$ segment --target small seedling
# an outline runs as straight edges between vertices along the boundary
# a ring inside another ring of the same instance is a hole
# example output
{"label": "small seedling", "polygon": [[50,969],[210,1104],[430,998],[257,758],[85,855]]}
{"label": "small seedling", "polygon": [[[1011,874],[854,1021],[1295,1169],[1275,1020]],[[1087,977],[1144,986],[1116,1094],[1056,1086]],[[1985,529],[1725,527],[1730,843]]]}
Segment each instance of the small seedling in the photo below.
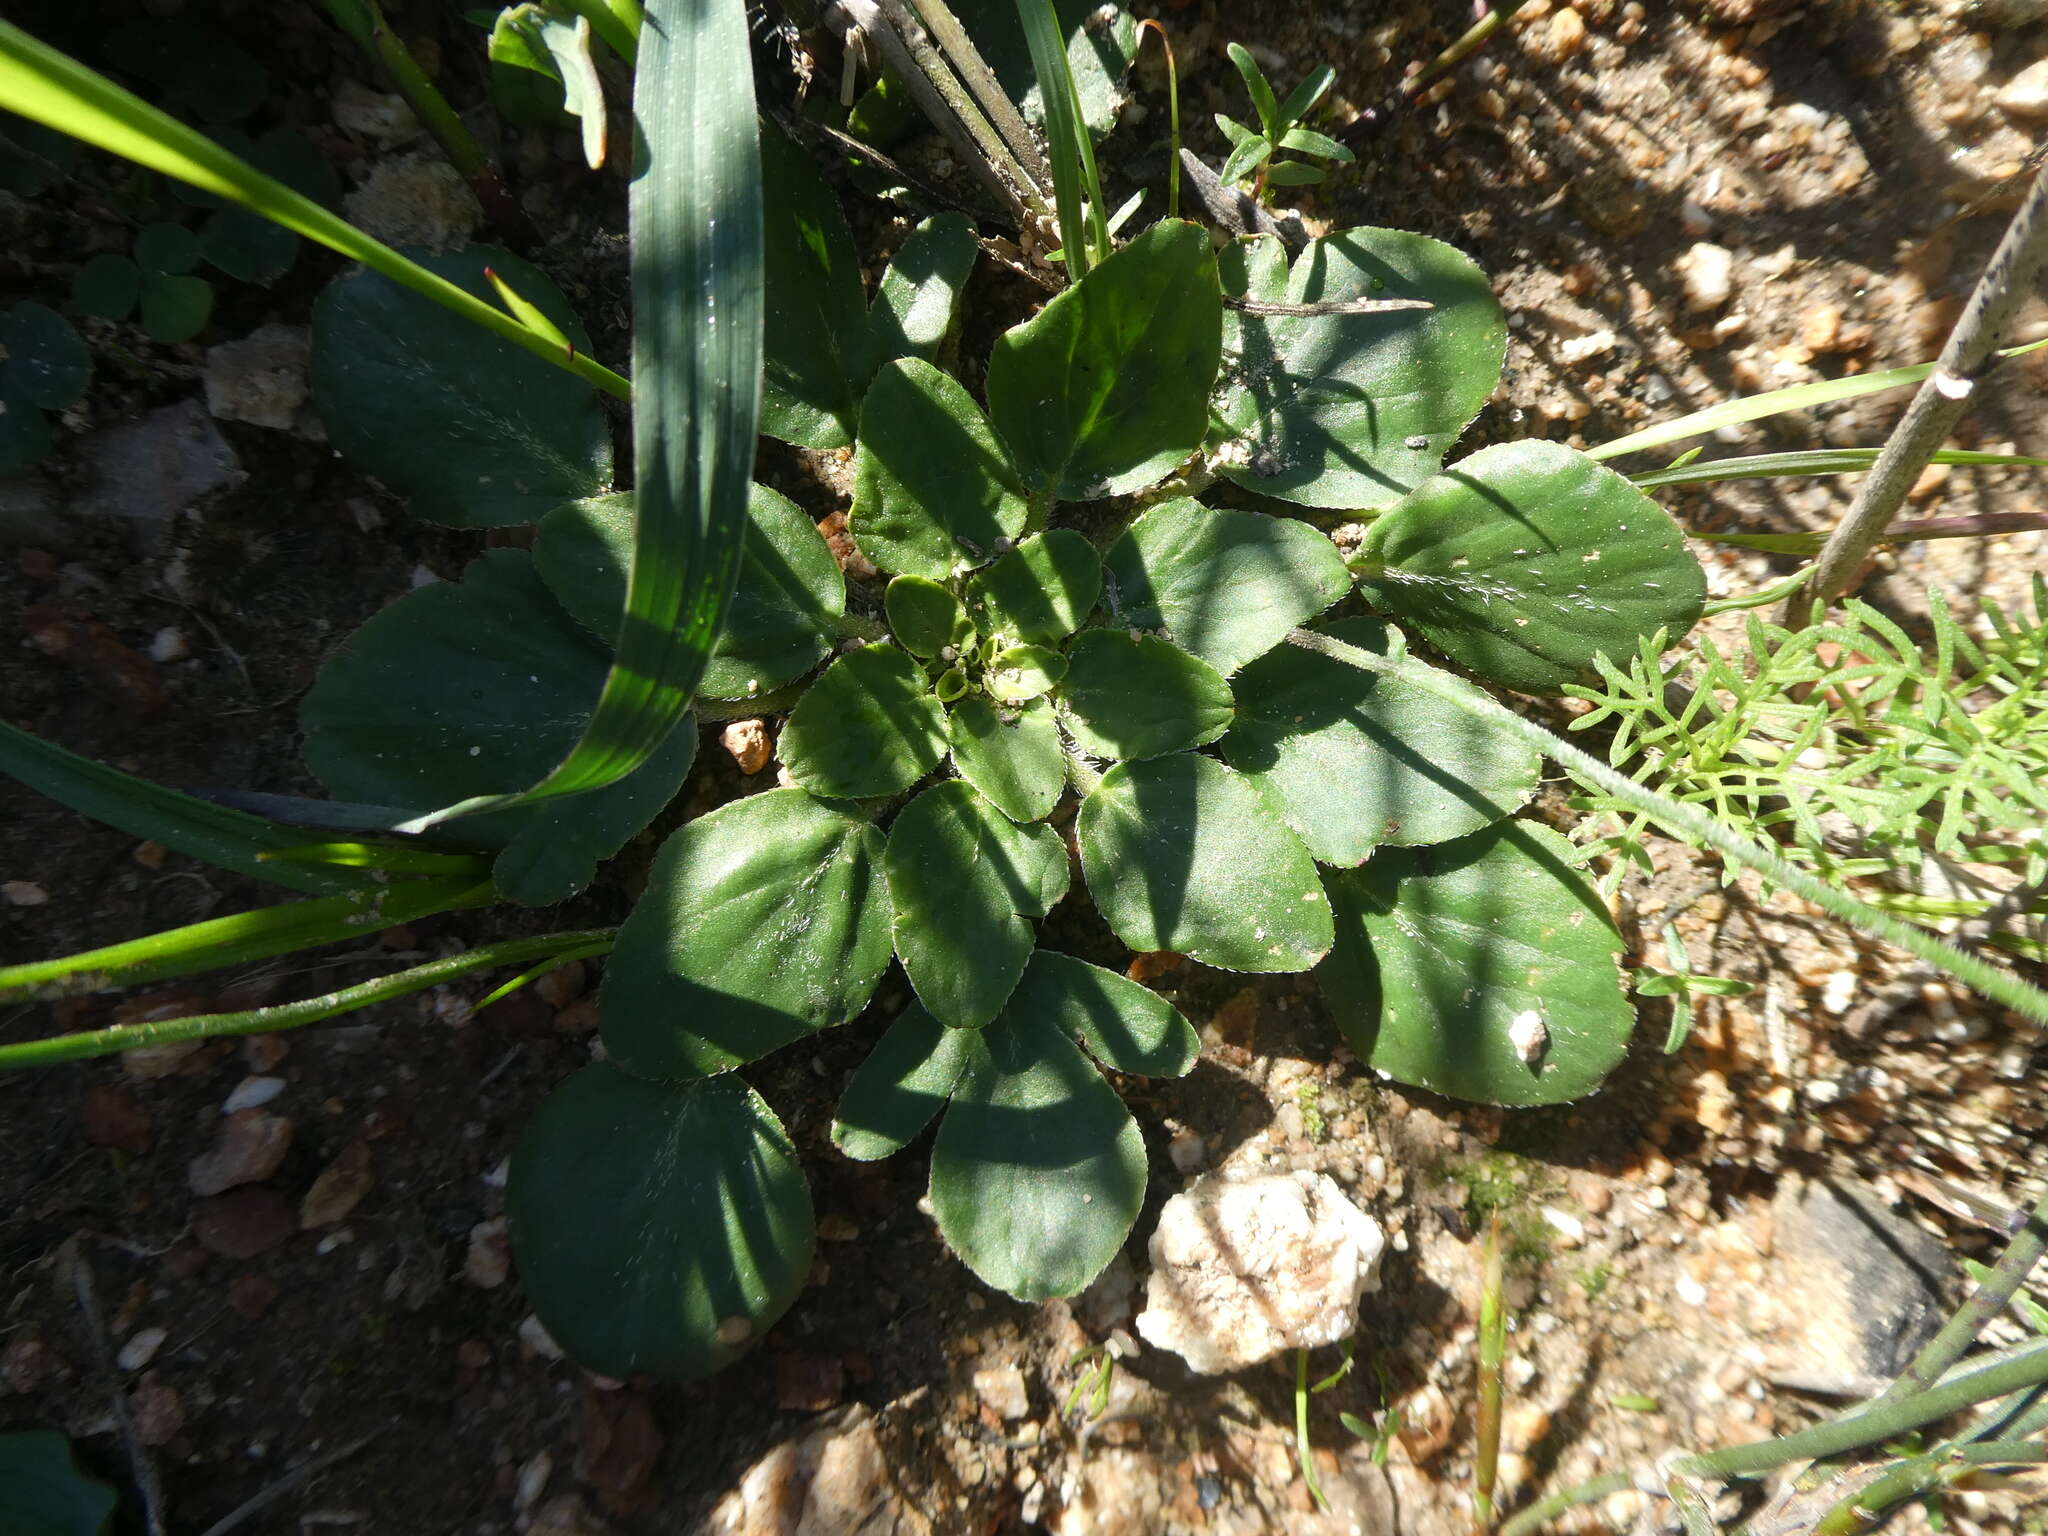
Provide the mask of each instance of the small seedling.
{"label": "small seedling", "polygon": [[1323,65],[1291,91],[1284,101],[1279,100],[1252,53],[1234,41],[1228,47],[1229,57],[1243,79],[1259,122],[1256,130],[1220,112],[1214,120],[1233,145],[1219,176],[1226,185],[1252,177],[1252,196],[1266,201],[1270,187],[1316,185],[1326,179],[1326,170],[1303,159],[1282,158],[1283,151],[1332,164],[1351,164],[1353,153],[1336,139],[1305,126],[1305,120],[1335,82],[1335,71]]}
{"label": "small seedling", "polygon": [[1666,1054],[1676,1053],[1688,1038],[1692,1027],[1691,1000],[1699,996],[1726,997],[1746,995],[1753,990],[1753,984],[1730,978],[1702,976],[1693,972],[1688,948],[1673,922],[1664,924],[1662,934],[1669,971],[1635,968],[1633,990],[1638,997],[1667,997],[1671,999],[1671,1020],[1664,1047]]}

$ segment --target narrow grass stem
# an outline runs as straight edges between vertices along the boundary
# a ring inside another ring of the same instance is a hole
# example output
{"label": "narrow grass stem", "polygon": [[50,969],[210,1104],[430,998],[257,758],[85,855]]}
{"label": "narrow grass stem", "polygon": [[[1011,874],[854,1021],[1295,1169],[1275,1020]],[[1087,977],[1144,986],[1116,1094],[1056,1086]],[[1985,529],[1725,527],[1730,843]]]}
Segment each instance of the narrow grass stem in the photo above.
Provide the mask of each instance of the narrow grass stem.
{"label": "narrow grass stem", "polygon": [[583,930],[493,944],[291,1004],[126,1025],[0,1046],[0,1072],[108,1055],[144,1046],[207,1038],[277,1032],[302,1026],[440,985],[479,970],[532,961],[570,951],[589,956],[609,947],[617,930]]}
{"label": "narrow grass stem", "polygon": [[1678,836],[1709,846],[1734,863],[1754,870],[1857,930],[1905,950],[1943,973],[1964,981],[1986,997],[2039,1023],[2048,1023],[2048,994],[1984,959],[1957,949],[1930,933],[1856,899],[1695,808],[1676,802],[1641,784],[1546,729],[1452,678],[1405,655],[1383,656],[1317,633],[1296,629],[1287,637],[1292,644],[1360,669],[1398,678],[1540,749],[1574,777],[1659,822]]}
{"label": "narrow grass stem", "polygon": [[1170,146],[1167,218],[1178,219],[1181,158],[1181,130],[1176,61],[1169,34],[1164,25],[1155,19],[1147,18],[1139,23],[1139,35],[1141,39],[1145,31],[1150,30],[1159,38],[1166,62],[1169,100]]}
{"label": "narrow grass stem", "polygon": [[1931,376],[1924,381],[1858,490],[1845,516],[1822,549],[1808,593],[1787,601],[1777,620],[1787,628],[1799,628],[1813,620],[1807,594],[1828,601],[1846,591],[1904,503],[1908,491],[1966,409],[1995,356],[1997,346],[2048,265],[2048,171],[2039,172],[1949,336]]}
{"label": "narrow grass stem", "polygon": [[1477,1339],[1477,1376],[1476,1443],[1474,1474],[1474,1527],[1479,1536],[1491,1531],[1495,1520],[1494,1498],[1502,1427],[1506,1325],[1504,1257],[1498,1210],[1490,1217],[1484,1250]]}
{"label": "narrow grass stem", "polygon": [[2048,1194],[2043,1194],[1989,1276],[1876,1400],[1883,1404],[1924,1391],[1964,1354],[1988,1325],[2007,1306],[2048,1250]]}
{"label": "narrow grass stem", "polygon": [[2034,1443],[1997,1442],[1977,1446],[1949,1447],[1898,1463],[1833,1505],[1812,1528],[1812,1536],[1852,1536],[1874,1526],[1895,1507],[1954,1482],[1969,1473],[1991,1465],[2036,1465],[2048,1457],[2048,1448]]}

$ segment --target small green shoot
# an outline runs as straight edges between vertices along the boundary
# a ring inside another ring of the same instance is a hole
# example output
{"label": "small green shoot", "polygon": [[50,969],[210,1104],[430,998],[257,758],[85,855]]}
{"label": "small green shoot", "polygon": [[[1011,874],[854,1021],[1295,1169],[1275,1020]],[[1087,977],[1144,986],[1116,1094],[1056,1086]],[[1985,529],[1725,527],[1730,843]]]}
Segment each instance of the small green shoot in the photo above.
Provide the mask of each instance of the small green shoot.
{"label": "small green shoot", "polygon": [[1498,1210],[1489,1219],[1482,1260],[1482,1277],[1477,1335],[1477,1376],[1476,1445],[1473,1500],[1476,1531],[1483,1533],[1492,1529],[1495,1518],[1494,1496],[1498,1469],[1503,1407],[1507,1317],[1505,1301],[1505,1256]]}
{"label": "small green shoot", "polygon": [[1620,1394],[1610,1400],[1611,1406],[1618,1411],[1643,1414],[1657,1413],[1663,1411],[1660,1399],[1641,1394]]}
{"label": "small green shoot", "polygon": [[[1309,1349],[1297,1349],[1295,1359],[1295,1421],[1297,1456],[1304,1482],[1316,1507],[1327,1512],[1331,1505],[1321,1489],[1314,1461],[1308,1417],[1309,1397],[1332,1389],[1348,1376],[1355,1362],[1355,1338],[1347,1338],[1342,1345],[1342,1360],[1337,1369],[1313,1384],[1308,1379]],[[1355,1420],[1353,1415],[1339,1415],[1348,1425]]]}
{"label": "small green shoot", "polygon": [[[1265,202],[1271,187],[1321,184],[1328,172],[1308,160],[1348,165],[1354,158],[1350,150],[1333,138],[1305,126],[1305,119],[1335,83],[1335,73],[1328,65],[1318,69],[1280,101],[1253,55],[1242,44],[1230,43],[1227,54],[1245,82],[1259,124],[1256,130],[1220,112],[1214,120],[1233,146],[1219,177],[1227,185],[1252,177],[1252,196]],[[1280,158],[1283,151],[1309,158],[1301,159]]]}
{"label": "small green shoot", "polygon": [[1116,1355],[1107,1345],[1096,1345],[1077,1352],[1068,1362],[1069,1369],[1075,1369],[1087,1363],[1087,1368],[1069,1393],[1062,1406],[1062,1415],[1071,1416],[1085,1396],[1087,1403],[1084,1419],[1093,1421],[1106,1410],[1115,1373]]}
{"label": "small green shoot", "polygon": [[1665,923],[1662,932],[1669,972],[1661,972],[1646,968],[1635,969],[1633,989],[1638,997],[1667,997],[1671,999],[1671,1020],[1664,1047],[1666,1055],[1678,1051],[1690,1034],[1692,1024],[1691,1001],[1694,996],[1744,996],[1753,990],[1752,984],[1730,978],[1700,976],[1693,972],[1689,952],[1674,923]]}

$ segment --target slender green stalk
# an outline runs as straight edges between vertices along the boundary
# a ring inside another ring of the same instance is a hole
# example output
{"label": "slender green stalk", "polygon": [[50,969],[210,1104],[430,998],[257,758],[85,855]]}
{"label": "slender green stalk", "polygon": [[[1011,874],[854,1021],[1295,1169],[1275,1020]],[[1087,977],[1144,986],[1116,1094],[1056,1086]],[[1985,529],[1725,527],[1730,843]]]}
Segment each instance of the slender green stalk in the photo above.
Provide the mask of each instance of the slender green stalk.
{"label": "slender green stalk", "polygon": [[[1993,349],[2008,331],[2048,263],[2048,171],[2037,175],[1950,333],[1932,376],[1922,384],[1817,560],[1809,594],[1829,603],[1848,589],[1937,448],[1960,419],[1994,361]],[[1798,628],[1813,621],[1815,608],[1803,600],[1787,603],[1777,621],[1786,628]]]}
{"label": "slender green stalk", "polygon": [[0,21],[0,107],[221,197],[373,269],[499,336],[623,400],[632,396],[626,379],[577,351],[564,351],[506,314],[352,226],[317,203],[260,172],[207,138],[8,22]]}
{"label": "slender green stalk", "polygon": [[1580,1505],[1605,1498],[1615,1493],[1630,1491],[1636,1487],[1633,1475],[1627,1472],[1615,1472],[1598,1476],[1540,1500],[1514,1515],[1500,1526],[1500,1536],[1528,1536],[1559,1516]]}
{"label": "slender green stalk", "polygon": [[2042,1195],[1988,1277],[1876,1400],[1882,1404],[1926,1390],[1968,1350],[1985,1328],[2007,1306],[2048,1251],[2048,1194]]}
{"label": "slender green stalk", "polygon": [[2040,1023],[2048,1023],[2048,994],[1976,955],[1964,953],[1927,932],[1855,899],[1693,807],[1672,800],[1632,780],[1605,763],[1449,676],[1403,655],[1382,656],[1310,631],[1295,630],[1288,636],[1290,643],[1363,670],[1401,679],[1502,730],[1536,746],[1577,778],[1651,817],[1679,835],[1712,848],[1736,864],[1753,869],[1855,929],[1906,950],[1943,973],[1962,980],[1993,1001]]}
{"label": "slender green stalk", "polygon": [[1170,120],[1170,148],[1168,202],[1167,218],[1178,219],[1180,173],[1181,133],[1176,61],[1169,35],[1164,25],[1151,17],[1139,22],[1140,37],[1148,28],[1157,35],[1164,51],[1168,76]]}
{"label": "slender green stalk", "polygon": [[1831,1507],[1812,1528],[1812,1536],[1850,1536],[1875,1526],[1888,1512],[1907,1501],[1935,1491],[1976,1470],[1992,1465],[2037,1465],[2048,1458],[2048,1448],[2032,1442],[1998,1442],[1966,1447],[1946,1447],[1927,1455],[1900,1462]]}
{"label": "slender green stalk", "polygon": [[1327,1511],[1330,1505],[1321,1488],[1315,1467],[1309,1427],[1309,1414],[1308,1349],[1303,1347],[1296,1350],[1296,1383],[1294,1396],[1296,1448],[1304,1482],[1316,1509]]}
{"label": "slender green stalk", "polygon": [[1432,81],[1457,65],[1489,40],[1514,13],[1521,9],[1526,0],[1510,0],[1505,5],[1490,9],[1416,74],[1402,83],[1403,94],[1413,97],[1427,87]]}
{"label": "slender green stalk", "polygon": [[1028,42],[1043,104],[1057,214],[1067,271],[1077,282],[1110,247],[1106,213],[1089,137],[1082,117],[1063,38],[1051,0],[1016,0],[1018,15]]}
{"label": "slender green stalk", "polygon": [[278,905],[216,919],[65,957],[0,968],[0,998],[47,1000],[145,984],[349,939],[443,912],[489,904],[498,898],[492,885],[469,874],[457,877],[396,882],[370,890]]}
{"label": "slender green stalk", "polygon": [[[1882,450],[1873,448],[1852,448],[1792,451],[1707,460],[1694,460],[1662,469],[1641,472],[1628,477],[1640,490],[1672,485],[1715,483],[1733,479],[1856,473],[1871,469]],[[1942,448],[1930,456],[1930,463],[1954,466],[1994,468],[2048,468],[2048,458]]]}
{"label": "slender green stalk", "polygon": [[1504,1292],[1505,1266],[1498,1210],[1490,1217],[1484,1250],[1477,1339],[1477,1404],[1475,1430],[1477,1440],[1474,1473],[1474,1524],[1480,1536],[1491,1530],[1495,1521],[1494,1495],[1497,1475],[1503,1412],[1506,1315]]}
{"label": "slender green stalk", "polygon": [[476,971],[527,962],[560,952],[598,953],[597,944],[609,945],[616,930],[584,930],[504,942],[429,962],[421,966],[293,1003],[247,1010],[119,1026],[10,1045],[0,1045],[0,1071],[30,1068],[108,1055],[145,1046],[199,1039],[277,1032],[309,1024],[447,983]]}
{"label": "slender green stalk", "polygon": [[607,953],[612,946],[612,940],[608,937],[579,948],[566,951],[552,956],[500,985],[473,1006],[473,1012],[480,1012],[551,972],[574,961]]}
{"label": "slender green stalk", "polygon": [[[1887,371],[1797,385],[1729,401],[1632,433],[1589,450],[1588,457],[1606,460],[1714,432],[1720,428],[1795,410],[1916,385],[1933,375],[1937,364],[1927,363]],[[2039,341],[2002,350],[1995,355],[2001,359],[2018,358],[2048,345],[2048,337]]]}
{"label": "slender green stalk", "polygon": [[376,0],[323,0],[329,16],[384,72],[456,169],[470,185],[494,228],[528,237],[531,232],[523,211],[511,196],[496,163],[491,159],[382,13]]}

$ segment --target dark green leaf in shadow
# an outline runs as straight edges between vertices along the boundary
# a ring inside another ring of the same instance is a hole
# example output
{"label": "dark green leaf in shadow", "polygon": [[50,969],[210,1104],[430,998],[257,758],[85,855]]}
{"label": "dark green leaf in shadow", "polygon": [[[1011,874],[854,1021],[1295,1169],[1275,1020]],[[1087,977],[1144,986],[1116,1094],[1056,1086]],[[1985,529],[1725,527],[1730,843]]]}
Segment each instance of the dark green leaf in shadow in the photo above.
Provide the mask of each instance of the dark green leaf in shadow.
{"label": "dark green leaf in shadow", "polygon": [[884,605],[891,636],[910,653],[921,658],[934,658],[949,647],[956,651],[972,642],[973,631],[958,597],[939,583],[917,576],[894,577],[885,591]]}
{"label": "dark green leaf in shadow", "polygon": [[211,316],[213,301],[213,287],[201,277],[147,273],[143,275],[137,320],[141,327],[152,339],[165,344],[176,344],[190,340],[203,330]]}
{"label": "dark green leaf in shadow", "polygon": [[1235,296],[1293,304],[1410,298],[1435,304],[1429,311],[1291,316],[1228,311],[1224,320],[1224,361],[1213,404],[1218,425],[1212,438],[1226,476],[1264,494],[1321,508],[1374,508],[1389,505],[1432,474],[1497,384],[1505,352],[1506,324],[1487,277],[1470,258],[1442,242],[1402,231],[1362,227],[1313,241],[1288,265],[1280,240],[1269,236],[1238,243],[1219,255],[1225,290]]}
{"label": "dark green leaf in shadow", "polygon": [[[1099,140],[1110,132],[1129,97],[1124,81],[1137,51],[1137,23],[1126,7],[1100,5],[1091,0],[1054,0],[1054,10],[1067,41],[1068,62],[1088,133]],[[1032,57],[1019,21],[1015,0],[957,0],[953,7],[969,30],[985,59],[1031,123],[1043,124],[1044,110]]]}
{"label": "dark green leaf in shadow", "polygon": [[209,124],[230,123],[251,115],[270,91],[267,71],[253,55],[221,35],[220,30],[186,17],[141,18],[116,28],[105,35],[105,49],[112,63],[153,83],[173,105]]}
{"label": "dark green leaf in shadow", "polygon": [[127,256],[105,251],[88,259],[73,277],[71,301],[74,308],[87,315],[115,321],[126,319],[134,310],[140,298],[142,274],[138,266]]}
{"label": "dark green leaf in shadow", "polygon": [[811,1032],[845,1023],[864,1008],[890,957],[890,906],[882,868],[883,836],[869,823],[833,809],[798,789],[781,789],[735,801],[685,825],[664,843],[644,893],[618,934],[601,995],[601,1032],[612,1059],[629,1072],[652,1078],[705,1077],[758,1058]]}
{"label": "dark green leaf in shadow", "polygon": [[[1541,756],[1533,747],[1475,721],[1456,707],[1399,681],[1376,676],[1285,644],[1246,667],[1233,681],[1238,720],[1220,748],[1226,760],[1268,795],[1321,863],[1355,867],[1382,845],[1423,845],[1459,837],[1512,814],[1533,792],[1540,778]],[[1389,629],[1378,620],[1357,617],[1325,627],[1332,637],[1382,654],[1389,648]]]}
{"label": "dark green leaf in shadow", "polygon": [[1214,668],[1171,643],[1149,635],[1133,636],[1120,630],[1095,629],[1080,635],[1071,647],[1059,699],[1067,729],[1085,752],[1109,759],[1153,758],[1217,740],[1229,727],[1234,713],[1230,687]]}
{"label": "dark green leaf in shadow", "polygon": [[1554,693],[1590,672],[1595,656],[1628,657],[1640,640],[1664,629],[1675,644],[1697,623],[1705,597],[1705,578],[1672,518],[1621,475],[1560,444],[1534,440],[1484,448],[1432,479],[1372,524],[1353,562],[1363,594],[1375,607],[1419,631],[1443,654],[1490,680],[1527,693]]}
{"label": "dark green leaf in shadow", "polygon": [[[811,669],[827,655],[845,610],[845,583],[838,564],[811,520],[779,493],[757,484],[750,487],[747,534],[741,569],[720,635],[698,690],[707,699],[741,699],[775,690]],[[630,492],[586,499],[559,507],[542,518],[534,551],[540,573],[569,612],[607,643],[619,633],[634,536],[633,496]]]}
{"label": "dark green leaf in shadow", "polygon": [[934,360],[955,322],[958,302],[980,251],[973,223],[964,214],[949,212],[924,220],[904,242],[884,272],[868,315],[868,359],[859,383],[863,390],[879,366],[903,356]]}
{"label": "dark green leaf in shadow", "polygon": [[1435,848],[1384,851],[1361,869],[1331,876],[1338,945],[1316,973],[1334,1016],[1359,1056],[1387,1076],[1455,1098],[1509,1105],[1552,1104],[1591,1092],[1623,1057],[1634,1022],[1616,964],[1623,945],[1604,905],[1575,867],[1573,846],[1549,828],[1511,820]]}
{"label": "dark green leaf in shadow", "polygon": [[56,410],[72,405],[84,394],[92,374],[91,354],[74,326],[59,313],[42,304],[26,300],[15,304],[0,317],[0,400],[11,409],[37,408]]}
{"label": "dark green leaf in shadow", "polygon": [[891,1156],[921,1133],[944,1106],[975,1046],[976,1032],[947,1029],[915,1002],[900,1014],[853,1075],[841,1097],[832,1129],[833,1140],[846,1155],[862,1162]]}
{"label": "dark green leaf in shadow", "polygon": [[[604,681],[607,657],[550,595],[526,553],[498,549],[471,563],[460,583],[437,583],[408,594],[368,621],[324,667],[301,708],[307,762],[337,799],[424,811],[542,777],[577,741]],[[651,820],[678,788],[694,749],[694,731],[686,721],[633,773],[600,790],[554,804],[547,802],[460,820],[447,828],[448,835],[503,849],[500,889],[511,899],[539,905],[561,900],[590,879],[596,865]]]}
{"label": "dark green leaf in shadow", "polygon": [[949,741],[957,770],[1006,815],[1018,822],[1036,822],[1051,814],[1065,789],[1065,761],[1051,704],[1037,698],[1014,710],[1000,708],[980,695],[969,695],[953,708],[948,724]]}
{"label": "dark green leaf in shadow", "polygon": [[272,284],[294,266],[300,245],[297,235],[248,210],[224,207],[211,215],[201,229],[201,248],[206,262],[240,281],[264,285]]}
{"label": "dark green leaf in shadow", "polygon": [[1096,605],[1102,586],[1102,563],[1087,538],[1071,529],[1056,529],[1033,535],[969,578],[966,603],[982,633],[1035,644],[1054,644],[1076,630]]}
{"label": "dark green leaf in shadow", "polygon": [[[335,447],[357,466],[410,498],[415,515],[454,526],[488,527],[533,521],[561,502],[598,494],[611,483],[612,454],[609,428],[594,390],[575,377],[490,335],[431,300],[366,269],[336,278],[314,307],[310,380],[314,400]],[[589,339],[556,286],[540,270],[496,247],[472,246],[451,254],[409,253],[425,267],[481,298],[494,299],[482,270],[491,267],[587,353]]]}
{"label": "dark green leaf in shadow", "polygon": [[815,448],[841,447],[853,441],[862,386],[861,357],[867,348],[868,313],[859,260],[838,201],[808,154],[769,120],[763,120],[761,136],[764,236],[765,316],[761,430],[783,440]]}
{"label": "dark green leaf in shadow", "polygon": [[1183,221],[1161,221],[996,341],[986,380],[991,419],[1034,497],[1085,501],[1135,491],[1163,477],[1199,447],[1207,422],[1207,398],[1220,353],[1222,308],[1208,231]]}
{"label": "dark green leaf in shadow", "polygon": [[1163,631],[1166,637],[1227,675],[1279,643],[1287,633],[1341,599],[1350,590],[1350,577],[1330,540],[1311,526],[1247,511],[1211,509],[1185,497],[1156,506],[1139,517],[1109,549],[1103,560],[1112,621],[1120,625]]}
{"label": "dark green leaf in shadow", "polygon": [[70,1441],[54,1430],[22,1430],[0,1434],[0,1531],[7,1536],[98,1536],[105,1529],[117,1505],[117,1495],[109,1485],[85,1474],[76,1466]]}
{"label": "dark green leaf in shadow", "polygon": [[980,1279],[1024,1301],[1071,1295],[1085,1287],[1114,1257],[1134,1223],[1144,1190],[1146,1162],[1142,1135],[1115,1092],[1052,1018],[1010,1010],[986,1030],[969,1036],[972,1051],[939,1129],[932,1156],[930,1196],[940,1233]]}
{"label": "dark green leaf in shadow", "polygon": [[549,1333],[583,1366],[608,1375],[690,1380],[711,1374],[741,1355],[792,1303],[810,1271],[815,1237],[811,1198],[789,1138],[768,1104],[735,1077],[673,1085],[647,1082],[602,1061],[581,1069],[544,1101],[524,1131],[511,1158],[506,1201],[512,1247],[528,1297]]}
{"label": "dark green leaf in shadow", "polygon": [[944,708],[928,690],[924,676],[913,659],[900,648],[884,643],[865,646],[838,658],[806,692],[789,717],[779,741],[781,759],[796,782],[820,796],[855,799],[889,795],[904,791],[938,764],[947,750]]}
{"label": "dark green leaf in shadow", "polygon": [[1100,913],[1123,942],[1137,951],[1174,950],[1221,969],[1250,972],[1299,972],[1317,964],[1333,943],[1332,917],[1313,860],[1299,839],[1241,776],[1206,756],[1186,753],[1113,767],[1081,807],[1076,829],[1087,886]]}
{"label": "dark green leaf in shadow", "polygon": [[954,779],[928,789],[907,805],[892,824],[883,863],[888,882],[895,949],[922,1004],[943,1024],[956,1029],[981,1028],[997,1015],[1022,975],[1036,940],[1028,919],[1043,917],[1066,893],[1070,874],[1065,846],[1058,834],[1042,824],[1015,824],[963,780]]}
{"label": "dark green leaf in shadow", "polygon": [[942,581],[994,559],[1025,528],[1027,509],[1019,484],[981,411],[959,382],[919,359],[897,359],[880,369],[863,403],[850,525],[856,544],[871,561],[885,570]]}
{"label": "dark green leaf in shadow", "polygon": [[1049,1019],[1112,1070],[1138,1075],[1180,1077],[1192,1069],[1200,1053],[1200,1040],[1191,1024],[1164,998],[1122,975],[1067,955],[1041,949],[1034,953],[1008,1008],[1013,1015]]}

